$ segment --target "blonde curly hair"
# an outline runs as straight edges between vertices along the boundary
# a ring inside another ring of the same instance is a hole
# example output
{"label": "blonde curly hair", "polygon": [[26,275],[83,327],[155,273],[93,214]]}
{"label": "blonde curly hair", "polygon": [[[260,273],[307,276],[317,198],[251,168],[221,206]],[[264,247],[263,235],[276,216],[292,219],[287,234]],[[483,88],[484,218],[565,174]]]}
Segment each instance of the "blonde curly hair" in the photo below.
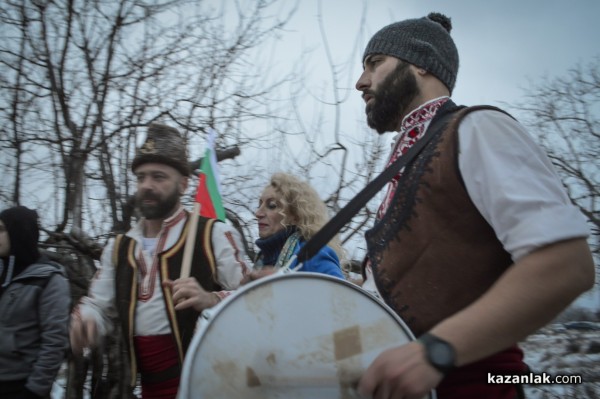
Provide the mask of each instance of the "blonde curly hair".
{"label": "blonde curly hair", "polygon": [[[314,236],[317,231],[327,223],[329,219],[327,207],[321,199],[315,189],[307,182],[301,180],[291,174],[283,173],[276,173],[272,175],[269,185],[279,196],[279,201],[281,205],[280,213],[283,217],[282,224],[287,227],[289,225],[295,225],[298,229],[303,239],[308,240]],[[336,252],[341,263],[345,260],[345,252],[340,242],[338,234],[327,244]]]}

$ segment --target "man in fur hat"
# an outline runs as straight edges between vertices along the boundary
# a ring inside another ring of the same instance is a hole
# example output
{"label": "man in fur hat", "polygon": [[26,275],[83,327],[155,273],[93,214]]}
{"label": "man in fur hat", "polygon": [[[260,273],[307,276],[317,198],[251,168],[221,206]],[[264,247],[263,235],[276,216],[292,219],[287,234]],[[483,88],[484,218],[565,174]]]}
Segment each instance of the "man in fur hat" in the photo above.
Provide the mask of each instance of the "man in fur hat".
{"label": "man in fur hat", "polygon": [[83,348],[95,346],[100,338],[110,331],[109,316],[117,316],[122,329],[131,364],[131,387],[135,386],[138,372],[141,377],[142,398],[176,398],[180,373],[185,353],[191,340],[200,311],[217,303],[220,299],[216,292],[236,289],[246,272],[248,261],[238,232],[224,223],[203,217],[199,219],[190,277],[180,278],[183,255],[191,214],[182,207],[181,196],[186,192],[190,173],[185,143],[175,128],[153,123],[149,128],[145,143],[138,149],[131,166],[137,180],[137,205],[143,217],[130,231],[111,240],[103,252],[100,269],[91,286],[89,293],[74,311],[71,326],[71,344],[74,352],[81,352]]}
{"label": "man in fur hat", "polygon": [[458,52],[450,35],[451,21],[444,15],[433,13],[426,17],[398,22],[384,27],[369,41],[363,56],[363,72],[356,84],[365,102],[368,125],[379,132],[396,131],[398,135],[389,162],[393,162],[420,140],[430,139],[417,157],[390,182],[373,227],[367,234],[367,260],[364,265],[365,288],[380,296],[408,325],[419,340],[382,352],[365,372],[357,388],[367,398],[420,398],[435,387],[439,398],[517,398],[519,385],[489,383],[488,375],[516,375],[526,370],[518,342],[550,321],[579,295],[594,285],[594,266],[586,238],[589,233],[585,218],[570,201],[548,158],[519,123],[502,111],[488,107],[458,108],[450,99],[458,71]]}

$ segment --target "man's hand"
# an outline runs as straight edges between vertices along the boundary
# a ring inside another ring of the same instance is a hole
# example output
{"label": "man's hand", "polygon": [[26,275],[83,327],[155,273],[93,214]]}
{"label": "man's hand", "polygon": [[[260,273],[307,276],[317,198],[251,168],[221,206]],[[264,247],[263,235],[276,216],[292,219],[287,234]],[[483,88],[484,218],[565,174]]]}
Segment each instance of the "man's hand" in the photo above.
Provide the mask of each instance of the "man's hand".
{"label": "man's hand", "polygon": [[383,399],[422,399],[442,380],[443,374],[430,365],[426,359],[424,346],[418,342],[412,342],[405,345],[387,350],[380,354],[369,367],[359,382],[358,391],[364,398]]}
{"label": "man's hand", "polygon": [[175,305],[175,310],[180,310],[192,307],[197,311],[200,312],[207,308],[215,306],[219,301],[219,297],[215,294],[207,291],[202,288],[195,278],[191,277],[174,280],[167,280],[163,282],[163,286],[171,289],[173,302]]}
{"label": "man's hand", "polygon": [[92,318],[82,318],[81,314],[76,310],[72,315],[70,325],[70,343],[73,353],[77,355],[82,355],[85,348],[92,348],[97,345],[98,335],[98,331],[95,320]]}

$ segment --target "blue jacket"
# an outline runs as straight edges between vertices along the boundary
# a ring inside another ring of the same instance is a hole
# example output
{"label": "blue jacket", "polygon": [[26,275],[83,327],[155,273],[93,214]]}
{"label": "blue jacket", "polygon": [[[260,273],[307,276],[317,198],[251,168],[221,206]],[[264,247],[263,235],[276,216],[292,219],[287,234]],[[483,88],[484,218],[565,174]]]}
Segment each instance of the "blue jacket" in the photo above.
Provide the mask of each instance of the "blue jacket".
{"label": "blue jacket", "polygon": [[[298,271],[315,272],[329,275],[341,278],[344,278],[340,265],[339,259],[335,251],[330,246],[323,246],[315,256],[306,261]],[[297,244],[293,254],[297,255],[300,250],[307,242],[302,241]],[[294,268],[297,264],[297,259],[290,267]]]}

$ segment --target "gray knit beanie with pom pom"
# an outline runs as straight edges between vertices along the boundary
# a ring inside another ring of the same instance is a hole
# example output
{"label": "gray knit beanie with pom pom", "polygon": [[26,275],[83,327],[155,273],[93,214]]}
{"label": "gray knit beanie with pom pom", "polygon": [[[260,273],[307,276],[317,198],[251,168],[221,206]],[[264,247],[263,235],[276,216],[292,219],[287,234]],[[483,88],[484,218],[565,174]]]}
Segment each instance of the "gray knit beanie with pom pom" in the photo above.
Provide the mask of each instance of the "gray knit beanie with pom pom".
{"label": "gray knit beanie with pom pom", "polygon": [[370,40],[365,50],[362,61],[371,54],[381,54],[390,55],[424,69],[435,76],[444,83],[451,93],[455,84],[459,63],[458,51],[450,34],[452,27],[450,18],[440,13],[431,13],[426,17],[405,20],[388,25],[377,32]]}

